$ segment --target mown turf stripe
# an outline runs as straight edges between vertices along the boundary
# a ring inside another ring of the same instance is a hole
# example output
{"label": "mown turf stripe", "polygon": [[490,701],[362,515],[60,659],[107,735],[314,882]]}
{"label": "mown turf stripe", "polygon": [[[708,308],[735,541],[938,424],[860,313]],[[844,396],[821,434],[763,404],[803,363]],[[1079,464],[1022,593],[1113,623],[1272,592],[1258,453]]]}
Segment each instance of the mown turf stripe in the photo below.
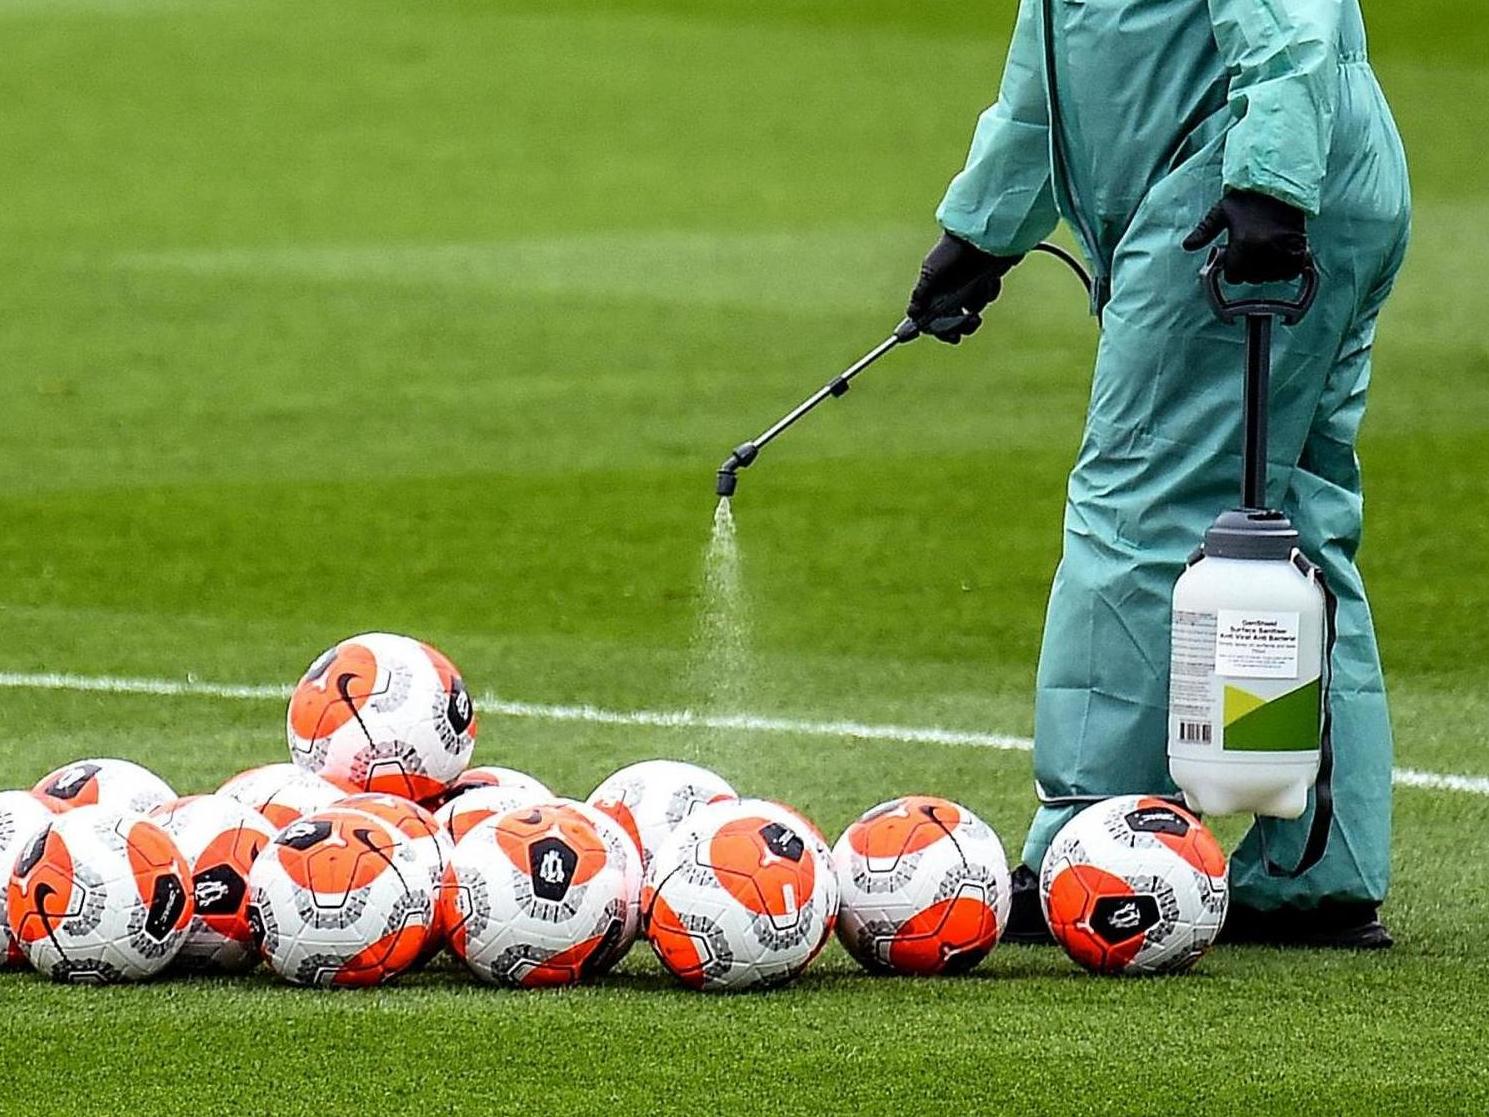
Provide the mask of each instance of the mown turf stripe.
{"label": "mown turf stripe", "polygon": [[[656,728],[695,728],[842,738],[900,743],[922,743],[1016,751],[1031,751],[1033,743],[1029,738],[996,733],[839,720],[806,720],[746,714],[718,715],[690,711],[614,710],[583,704],[546,704],[515,701],[484,693],[476,701],[481,713],[536,720]],[[182,680],[77,675],[73,674],[0,672],[0,688],[89,692],[169,697],[194,696],[234,700],[286,700],[292,689],[286,686],[209,683],[189,678]],[[1489,777],[1474,776],[1399,768],[1393,770],[1393,782],[1399,786],[1489,796]]]}

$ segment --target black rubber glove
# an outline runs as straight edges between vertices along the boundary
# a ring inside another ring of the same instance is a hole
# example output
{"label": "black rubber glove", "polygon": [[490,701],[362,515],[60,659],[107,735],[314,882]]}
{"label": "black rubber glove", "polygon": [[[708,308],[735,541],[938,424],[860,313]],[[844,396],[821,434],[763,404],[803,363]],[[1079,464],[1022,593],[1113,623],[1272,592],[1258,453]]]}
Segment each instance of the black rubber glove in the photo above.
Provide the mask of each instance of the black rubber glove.
{"label": "black rubber glove", "polygon": [[1186,251],[1195,251],[1211,244],[1223,232],[1228,232],[1224,277],[1229,283],[1261,283],[1294,279],[1302,273],[1309,256],[1305,213],[1294,206],[1259,192],[1239,190],[1227,193],[1207,214],[1181,244]]}
{"label": "black rubber glove", "polygon": [[980,312],[1000,294],[1002,276],[1021,260],[1022,256],[1009,257],[992,255],[950,234],[944,234],[924,259],[905,314],[924,331],[950,344],[958,344],[962,338],[975,332],[981,325]]}

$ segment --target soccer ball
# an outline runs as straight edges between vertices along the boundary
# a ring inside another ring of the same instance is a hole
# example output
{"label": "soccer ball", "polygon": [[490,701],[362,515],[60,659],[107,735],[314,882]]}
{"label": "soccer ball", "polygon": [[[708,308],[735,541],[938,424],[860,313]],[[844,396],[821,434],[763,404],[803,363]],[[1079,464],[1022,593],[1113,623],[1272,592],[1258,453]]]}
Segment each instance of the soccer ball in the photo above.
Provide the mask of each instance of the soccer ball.
{"label": "soccer ball", "polygon": [[81,806],[97,805],[119,812],[146,813],[158,805],[176,798],[176,794],[164,781],[144,767],[129,761],[103,758],[78,761],[55,770],[38,781],[31,791],[54,813],[61,813]]}
{"label": "soccer ball", "polygon": [[[55,817],[53,813],[33,794],[26,791],[14,790],[0,792],[0,881],[8,881],[19,853],[39,830]],[[7,921],[0,917],[0,966],[19,966],[25,964],[25,956],[10,934]]]}
{"label": "soccer ball", "polygon": [[326,808],[345,796],[344,791],[328,781],[302,770],[292,763],[277,763],[249,770],[232,777],[218,789],[218,794],[226,796],[259,813],[277,830],[304,816]]}
{"label": "soccer ball", "polygon": [[452,663],[435,649],[407,637],[374,632],[345,640],[316,659],[292,693],[287,718],[287,732],[291,757],[301,768],[327,778],[348,791],[388,792],[419,801],[434,799],[464,771],[474,745],[477,721],[470,696]]}
{"label": "soccer ball", "polygon": [[254,864],[250,874],[249,919],[262,954],[273,971],[292,984],[321,987],[361,987],[382,984],[415,964],[427,945],[433,926],[434,893],[425,866],[410,840],[392,826],[360,810],[334,808],[304,817],[281,830]]}
{"label": "soccer ball", "polygon": [[917,974],[964,973],[978,964],[995,946],[1009,915],[1011,885],[1004,850],[996,834],[970,810],[944,799],[914,795],[884,803],[865,813],[844,832],[833,851],[842,898],[837,933],[846,950],[869,971]]}
{"label": "soccer ball", "polygon": [[[441,885],[454,848],[454,841],[431,812],[410,800],[383,793],[361,793],[340,800],[335,807],[359,810],[372,815],[393,826],[410,842],[427,871],[432,896]],[[436,919],[421,957],[426,961],[436,953],[442,944],[443,936],[438,925],[438,913],[436,908]]]}
{"label": "soccer ball", "polygon": [[648,869],[642,893],[642,919],[648,937],[662,964],[686,986],[713,991],[785,984],[799,975],[827,942],[839,904],[839,888],[830,850],[789,810],[763,800],[746,799],[712,805],[687,817],[658,849]]}
{"label": "soccer ball", "polygon": [[738,799],[737,793],[722,777],[697,765],[671,760],[651,760],[630,765],[617,771],[601,783],[589,796],[587,802],[613,818],[626,830],[641,851],[643,867],[648,866],[657,849],[676,826],[696,810],[709,804]]}
{"label": "soccer ball", "polygon": [[221,794],[184,797],[155,809],[150,816],[175,842],[187,864],[190,875],[195,913],[177,958],[177,966],[196,972],[243,973],[258,962],[247,917],[248,878],[253,862],[274,837],[275,829],[261,814]]}
{"label": "soccer ball", "polygon": [[470,791],[489,787],[516,788],[525,788],[545,797],[551,797],[552,793],[546,786],[532,776],[514,769],[496,766],[478,766],[467,769],[441,793],[429,801],[432,808],[442,807],[454,799]]}
{"label": "soccer ball", "polygon": [[589,979],[613,962],[632,922],[631,889],[636,882],[596,824],[579,809],[560,802],[520,808],[479,824],[457,845],[441,901],[450,948],[479,979],[490,983],[524,987],[568,985]]}
{"label": "soccer ball", "polygon": [[614,818],[588,803],[565,798],[552,798],[546,804],[564,805],[578,811],[593,824],[603,840],[612,863],[619,866],[624,879],[624,889],[627,905],[623,929],[609,945],[603,955],[595,958],[589,972],[595,976],[607,973],[625,957],[639,936],[640,924],[640,894],[643,876],[640,851],[634,840]]}
{"label": "soccer ball", "polygon": [[1179,972],[1192,966],[1214,942],[1223,924],[1228,902],[1227,864],[1223,850],[1208,829],[1188,811],[1162,799],[1132,795],[1110,799],[1086,808],[1058,832],[1044,860],[1040,881],[1043,912],[1053,934],[1074,960],[1093,972],[1112,974]]}
{"label": "soccer ball", "polygon": [[104,984],[145,979],[162,971],[182,948],[193,914],[189,867],[170,836],[156,824],[138,815],[95,806],[78,808],[54,819],[31,838],[13,866],[7,893],[7,916],[12,933],[32,967],[60,982]]}
{"label": "soccer ball", "polygon": [[552,794],[545,789],[540,790],[525,785],[515,784],[510,786],[485,785],[469,790],[450,800],[436,812],[435,817],[454,843],[458,844],[473,827],[490,818],[504,814],[513,809],[552,799]]}

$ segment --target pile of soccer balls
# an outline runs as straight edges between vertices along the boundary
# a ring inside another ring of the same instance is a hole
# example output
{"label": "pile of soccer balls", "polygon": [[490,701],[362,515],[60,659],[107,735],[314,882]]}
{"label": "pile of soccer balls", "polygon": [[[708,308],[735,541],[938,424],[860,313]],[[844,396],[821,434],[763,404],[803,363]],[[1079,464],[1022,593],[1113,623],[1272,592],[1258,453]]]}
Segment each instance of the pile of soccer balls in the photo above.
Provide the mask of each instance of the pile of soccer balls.
{"label": "pile of soccer balls", "polygon": [[[46,775],[29,791],[0,792],[0,880],[7,880],[0,963],[29,965],[58,981],[103,983],[144,979],[167,970],[240,974],[260,963],[298,986],[379,985],[447,950],[483,982],[521,987],[567,985],[595,979],[615,966],[643,933],[667,971],[692,989],[737,989],[784,984],[801,973],[834,935],[870,971],[921,974],[965,972],[993,950],[1008,919],[1010,878],[999,837],[969,810],[941,798],[907,797],[876,806],[851,825],[832,849],[811,821],[782,803],[741,797],[723,778],[694,765],[660,759],[631,765],[602,782],[585,801],[560,798],[532,777],[506,768],[467,767],[477,734],[473,702],[451,662],[429,646],[401,636],[369,634],[346,640],[317,659],[293,692],[286,725],[291,759],[236,775],[213,794],[179,798],[160,778],[134,763],[108,759],[80,761]],[[1050,926],[1074,959],[1097,972],[1162,972],[1189,967],[1215,939],[1226,905],[1225,856],[1198,820],[1163,801],[1110,799],[1080,815],[1056,838],[1040,882]]]}

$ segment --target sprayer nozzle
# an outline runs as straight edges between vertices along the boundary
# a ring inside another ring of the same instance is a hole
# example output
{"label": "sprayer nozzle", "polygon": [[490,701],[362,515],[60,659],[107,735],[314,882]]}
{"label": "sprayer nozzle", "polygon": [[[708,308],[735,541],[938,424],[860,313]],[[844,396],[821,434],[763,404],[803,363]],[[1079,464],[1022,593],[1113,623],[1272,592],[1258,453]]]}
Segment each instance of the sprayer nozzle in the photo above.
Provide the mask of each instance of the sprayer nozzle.
{"label": "sprayer nozzle", "polygon": [[716,480],[716,494],[721,497],[729,497],[733,495],[737,486],[737,471],[749,466],[758,455],[759,449],[754,443],[746,442],[735,448],[717,471]]}

